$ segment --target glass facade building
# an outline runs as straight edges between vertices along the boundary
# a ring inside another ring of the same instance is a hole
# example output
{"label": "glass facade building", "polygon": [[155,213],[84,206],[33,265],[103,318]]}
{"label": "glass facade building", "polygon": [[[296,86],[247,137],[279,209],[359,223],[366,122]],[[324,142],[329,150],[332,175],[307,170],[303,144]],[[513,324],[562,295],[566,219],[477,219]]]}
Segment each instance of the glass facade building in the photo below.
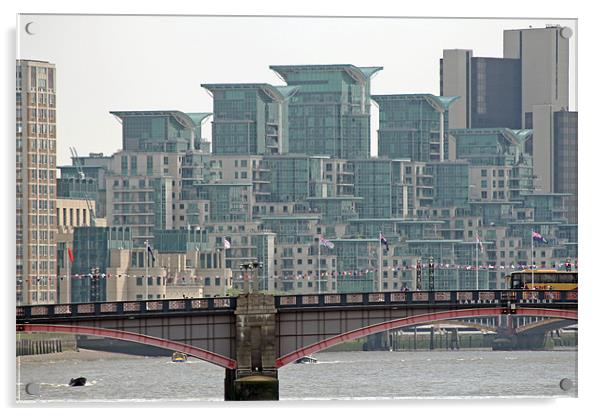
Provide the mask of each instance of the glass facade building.
{"label": "glass facade building", "polygon": [[387,159],[371,159],[367,160],[355,160],[351,163],[354,169],[354,184],[355,196],[361,198],[357,203],[358,214],[360,218],[388,218],[399,216],[401,204],[400,203],[402,189],[399,174],[400,176],[399,162],[395,162]]}
{"label": "glass facade building", "polygon": [[433,206],[437,207],[456,206],[467,206],[469,199],[469,163],[461,161],[449,161],[445,162],[439,162],[430,164],[433,172],[434,183],[433,187],[434,191]]}
{"label": "glass facade building", "polygon": [[234,154],[257,155],[283,154],[288,152],[288,100],[297,93],[298,88],[292,87],[277,87],[267,84],[202,84],[202,87],[210,91],[213,97],[214,115],[212,126],[212,133],[213,153],[217,155]]}
{"label": "glass facade building", "polygon": [[194,146],[195,136],[200,126],[188,115],[179,111],[112,111],[111,114],[115,115],[122,123],[122,147],[124,151],[159,152],[172,152],[185,151]]}
{"label": "glass facade building", "polygon": [[440,153],[441,141],[443,141],[444,159],[449,159],[449,153],[447,137],[448,121],[447,111],[449,107],[458,97],[439,97],[429,94],[398,94],[394,95],[373,95],[372,99],[379,104],[378,157],[403,158],[413,161],[427,162],[441,159]]}
{"label": "glass facade building", "polygon": [[370,154],[370,78],[383,67],[359,67],[347,65],[303,65],[269,66],[284,79],[287,85],[299,87],[298,92],[290,99],[289,112],[289,152],[294,153],[303,153],[311,155],[325,155],[341,158],[368,158]]}
{"label": "glass facade building", "polygon": [[110,266],[110,249],[129,249],[133,248],[131,230],[127,227],[75,227],[73,239],[73,251],[74,261],[71,268],[71,274],[88,274],[92,268],[99,268],[100,273],[106,273],[106,269]]}

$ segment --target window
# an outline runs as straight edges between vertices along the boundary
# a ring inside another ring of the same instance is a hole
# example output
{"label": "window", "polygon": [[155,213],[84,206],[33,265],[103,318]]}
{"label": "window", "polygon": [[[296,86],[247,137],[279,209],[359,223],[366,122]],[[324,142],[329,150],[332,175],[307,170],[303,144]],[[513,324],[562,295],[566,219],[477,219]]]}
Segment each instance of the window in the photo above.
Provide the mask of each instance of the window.
{"label": "window", "polygon": [[488,192],[484,191],[482,192],[481,193],[481,198],[483,199],[487,199],[487,193]]}
{"label": "window", "polygon": [[141,277],[137,277],[136,280],[136,285],[138,286],[142,286],[143,282],[143,278]]}
{"label": "window", "polygon": [[215,280],[215,286],[221,286],[221,281],[220,277],[216,277]]}
{"label": "window", "polygon": [[161,277],[156,277],[156,285],[159,285],[157,286],[161,285]]}
{"label": "window", "polygon": [[209,277],[205,277],[204,282],[204,286],[211,286],[211,278]]}

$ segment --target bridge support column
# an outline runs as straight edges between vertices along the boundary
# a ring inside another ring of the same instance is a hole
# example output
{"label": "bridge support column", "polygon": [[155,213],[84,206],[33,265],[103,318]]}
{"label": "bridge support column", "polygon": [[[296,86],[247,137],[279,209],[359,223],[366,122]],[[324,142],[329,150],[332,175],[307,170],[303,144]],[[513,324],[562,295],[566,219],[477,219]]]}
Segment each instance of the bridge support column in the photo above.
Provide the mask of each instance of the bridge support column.
{"label": "bridge support column", "polygon": [[273,296],[260,293],[252,293],[239,296],[237,300],[236,319],[236,353],[238,368],[233,370],[226,370],[225,385],[225,400],[230,401],[265,400],[279,400],[279,384],[276,366],[275,333],[275,318],[276,310]]}

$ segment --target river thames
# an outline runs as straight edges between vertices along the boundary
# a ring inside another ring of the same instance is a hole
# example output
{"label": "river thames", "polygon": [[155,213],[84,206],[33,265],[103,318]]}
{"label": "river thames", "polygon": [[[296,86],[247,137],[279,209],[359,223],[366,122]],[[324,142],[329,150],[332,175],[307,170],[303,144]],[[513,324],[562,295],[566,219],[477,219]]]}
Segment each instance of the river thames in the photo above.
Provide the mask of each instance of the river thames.
{"label": "river thames", "polygon": [[[279,370],[280,400],[369,399],[392,399],[438,397],[577,397],[577,349],[545,351],[501,351],[479,350],[391,352],[327,352],[314,354],[317,364],[289,364]],[[224,369],[193,358],[184,363],[172,363],[169,357],[142,357],[106,354],[99,354],[97,359],[91,351],[87,359],[81,359],[80,353],[58,354],[32,360],[28,357],[20,361],[17,373],[17,400],[22,402],[89,401],[93,402],[135,400],[188,401],[223,401]],[[82,387],[68,387],[69,379],[81,376],[87,378],[88,384]],[[37,395],[26,394],[25,387],[29,382],[40,389]],[[569,379],[573,386],[566,391],[560,388],[561,379]]]}

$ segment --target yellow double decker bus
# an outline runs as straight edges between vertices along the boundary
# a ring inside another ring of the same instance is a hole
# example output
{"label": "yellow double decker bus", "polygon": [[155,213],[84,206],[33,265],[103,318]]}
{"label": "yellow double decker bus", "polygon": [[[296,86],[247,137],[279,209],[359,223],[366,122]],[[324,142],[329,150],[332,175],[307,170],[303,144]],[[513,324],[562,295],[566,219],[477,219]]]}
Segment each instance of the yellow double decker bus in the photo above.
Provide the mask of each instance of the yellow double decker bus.
{"label": "yellow double decker bus", "polygon": [[555,290],[576,290],[578,287],[578,271],[537,270],[523,270],[514,272],[506,277],[506,285],[508,289],[518,289]]}

